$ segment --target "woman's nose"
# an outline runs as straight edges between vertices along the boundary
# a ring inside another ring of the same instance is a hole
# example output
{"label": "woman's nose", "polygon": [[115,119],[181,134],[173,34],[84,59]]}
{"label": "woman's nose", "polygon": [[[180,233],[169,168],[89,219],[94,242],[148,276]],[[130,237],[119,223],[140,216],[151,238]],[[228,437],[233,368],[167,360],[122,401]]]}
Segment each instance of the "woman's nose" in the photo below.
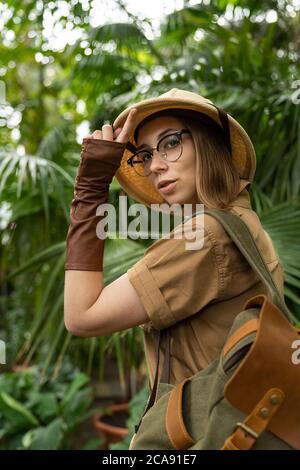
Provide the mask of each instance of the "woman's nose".
{"label": "woman's nose", "polygon": [[152,159],[151,161],[150,168],[151,172],[154,172],[160,169],[164,169],[167,168],[167,162],[164,160],[163,159],[157,151],[156,149],[154,150],[153,151]]}

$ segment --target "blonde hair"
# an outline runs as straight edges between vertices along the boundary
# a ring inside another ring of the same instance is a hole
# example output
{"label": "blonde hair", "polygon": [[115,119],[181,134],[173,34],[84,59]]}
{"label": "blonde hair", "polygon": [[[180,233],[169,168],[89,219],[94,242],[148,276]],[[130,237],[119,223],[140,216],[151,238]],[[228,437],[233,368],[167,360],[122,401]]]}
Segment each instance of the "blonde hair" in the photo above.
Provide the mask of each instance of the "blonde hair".
{"label": "blonde hair", "polygon": [[199,123],[193,119],[181,117],[184,125],[191,133],[194,143],[196,155],[196,190],[198,197],[200,203],[204,204],[205,208],[209,209],[216,208],[225,210],[233,198],[238,194],[240,185],[240,176],[232,161],[232,157],[224,141],[222,134],[222,130],[209,124]]}

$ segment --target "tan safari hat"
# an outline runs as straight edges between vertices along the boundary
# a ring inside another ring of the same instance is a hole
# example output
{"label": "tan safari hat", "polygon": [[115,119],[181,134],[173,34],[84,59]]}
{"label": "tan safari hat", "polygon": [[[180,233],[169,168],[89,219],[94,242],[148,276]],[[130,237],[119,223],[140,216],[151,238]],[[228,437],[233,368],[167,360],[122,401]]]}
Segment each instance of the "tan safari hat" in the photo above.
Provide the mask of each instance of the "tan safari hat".
{"label": "tan safari hat", "polygon": [[137,112],[135,116],[135,125],[129,138],[119,167],[115,175],[120,185],[128,195],[137,201],[144,204],[149,207],[152,204],[162,204],[164,200],[161,195],[147,177],[139,176],[127,162],[134,152],[136,147],[135,134],[138,126],[144,121],[151,119],[150,115],[165,110],[183,110],[188,113],[205,115],[212,119],[222,128],[224,139],[231,153],[236,168],[241,178],[245,179],[251,182],[253,180],[256,168],[256,157],[254,148],[248,135],[244,129],[234,118],[218,107],[209,100],[196,93],[176,88],[173,88],[165,93],[153,98],[143,100],[129,106],[118,115],[113,124],[114,129],[123,126],[129,113],[132,108],[136,108]]}

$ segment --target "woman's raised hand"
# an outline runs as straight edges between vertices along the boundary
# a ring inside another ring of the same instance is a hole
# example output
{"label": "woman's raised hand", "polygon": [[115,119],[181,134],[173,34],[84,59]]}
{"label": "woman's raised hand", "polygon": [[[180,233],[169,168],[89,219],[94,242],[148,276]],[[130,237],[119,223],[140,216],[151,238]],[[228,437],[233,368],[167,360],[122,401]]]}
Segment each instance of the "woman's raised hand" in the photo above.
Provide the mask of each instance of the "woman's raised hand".
{"label": "woman's raised hand", "polygon": [[131,130],[133,128],[134,118],[137,112],[136,108],[133,108],[128,115],[124,125],[125,126],[117,128],[114,132],[111,124],[105,124],[102,126],[102,130],[96,130],[90,135],[88,135],[84,138],[89,138],[113,141],[121,143],[125,143],[128,141]]}

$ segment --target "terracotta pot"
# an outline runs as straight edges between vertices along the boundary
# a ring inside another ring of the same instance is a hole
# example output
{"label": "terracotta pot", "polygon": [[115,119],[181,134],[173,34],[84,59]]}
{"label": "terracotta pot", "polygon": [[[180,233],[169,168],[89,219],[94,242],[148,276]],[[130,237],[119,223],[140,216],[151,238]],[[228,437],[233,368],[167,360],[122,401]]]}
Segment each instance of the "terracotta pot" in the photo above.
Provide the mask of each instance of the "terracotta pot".
{"label": "terracotta pot", "polygon": [[96,413],[93,418],[93,423],[95,428],[97,432],[100,437],[104,437],[105,442],[103,448],[107,450],[110,443],[115,443],[120,441],[128,434],[129,430],[125,427],[120,426],[107,423],[105,420],[108,421],[110,416],[118,416],[118,413],[128,412],[128,403],[123,403],[119,404],[108,405],[104,411]]}

